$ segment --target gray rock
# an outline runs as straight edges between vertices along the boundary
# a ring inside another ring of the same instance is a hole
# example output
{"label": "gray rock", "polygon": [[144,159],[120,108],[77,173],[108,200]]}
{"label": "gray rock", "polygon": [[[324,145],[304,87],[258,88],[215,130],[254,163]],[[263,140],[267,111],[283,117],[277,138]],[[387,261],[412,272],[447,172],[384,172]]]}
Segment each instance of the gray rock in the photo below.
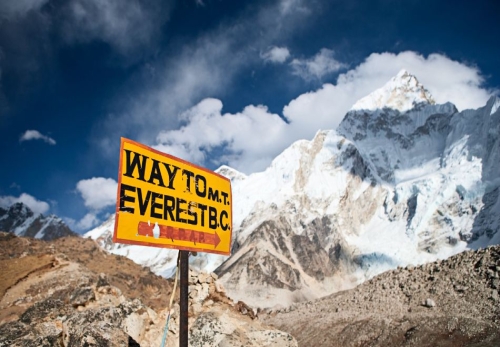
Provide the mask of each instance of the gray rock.
{"label": "gray rock", "polygon": [[427,298],[422,304],[422,306],[428,307],[431,308],[429,307],[434,307],[436,306],[436,302],[433,300],[429,298]]}
{"label": "gray rock", "polygon": [[496,290],[492,290],[490,298],[495,301],[498,301],[500,299],[499,296],[498,292]]}
{"label": "gray rock", "polygon": [[500,280],[498,279],[493,279],[491,282],[491,284],[492,288],[496,289],[500,289]]}
{"label": "gray rock", "polygon": [[65,310],[64,302],[60,300],[49,298],[49,299],[36,303],[25,311],[20,317],[20,321],[27,324],[52,318],[53,319],[60,315],[61,315],[61,311]]}
{"label": "gray rock", "polygon": [[104,273],[100,273],[99,276],[96,286],[97,288],[107,286],[109,286],[109,282],[105,274]]}
{"label": "gray rock", "polygon": [[200,272],[198,275],[198,282],[202,284],[205,283],[207,283],[207,279],[209,276],[208,274],[204,272]]}
{"label": "gray rock", "polygon": [[286,347],[297,347],[297,341],[288,333],[277,330],[265,328],[258,325],[251,326],[246,323],[238,316],[231,312],[220,313],[218,314],[211,312],[206,312],[199,315],[190,330],[189,343],[191,347],[223,346],[228,347],[244,346],[253,347],[267,346]]}
{"label": "gray rock", "polygon": [[74,307],[87,305],[86,304],[91,301],[95,299],[95,295],[93,289],[90,287],[85,287],[81,288],[76,288],[71,295],[70,300],[71,303]]}

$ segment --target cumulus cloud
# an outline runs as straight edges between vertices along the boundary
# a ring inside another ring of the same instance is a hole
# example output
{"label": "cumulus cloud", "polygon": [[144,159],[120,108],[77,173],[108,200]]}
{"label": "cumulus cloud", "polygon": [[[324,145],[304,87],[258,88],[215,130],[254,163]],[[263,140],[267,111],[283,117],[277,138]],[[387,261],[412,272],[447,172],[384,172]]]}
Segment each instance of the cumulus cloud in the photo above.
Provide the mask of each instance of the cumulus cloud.
{"label": "cumulus cloud", "polygon": [[156,148],[188,160],[203,164],[228,164],[241,171],[249,173],[265,169],[269,165],[273,158],[294,141],[300,139],[311,139],[319,129],[335,129],[355,102],[383,85],[404,68],[417,77],[431,92],[438,103],[450,101],[456,104],[459,109],[480,107],[485,104],[492,92],[482,88],[483,78],[476,67],[454,61],[442,55],[434,54],[425,57],[414,52],[403,52],[399,54],[386,53],[372,54],[358,66],[339,76],[335,84],[327,83],[317,90],[300,95],[283,108],[283,115],[286,120],[276,114],[270,113],[265,106],[247,106],[242,112],[234,114],[222,113],[222,101],[215,99],[206,99],[182,114],[183,126],[175,130],[164,130],[158,135]]}
{"label": "cumulus cloud", "polygon": [[183,119],[187,120],[187,125],[177,130],[162,131],[157,137],[158,145],[154,148],[178,156],[186,160],[203,163],[212,151],[219,150],[222,154],[216,160],[217,165],[226,162],[235,167],[244,167],[250,171],[259,170],[265,167],[279,151],[283,148],[286,137],[286,124],[279,115],[270,113],[265,106],[247,106],[242,112],[234,114],[222,114],[222,101],[215,99],[205,99],[182,115]]}
{"label": "cumulus cloud", "polygon": [[345,67],[345,65],[341,63],[334,58],[334,51],[323,47],[315,56],[309,59],[293,59],[290,65],[292,68],[292,73],[302,78],[307,81],[315,79],[320,79],[326,75],[331,73],[336,72]]}
{"label": "cumulus cloud", "polygon": [[270,49],[263,53],[261,53],[261,57],[264,61],[274,63],[283,63],[290,57],[290,53],[287,47],[280,47],[274,46],[270,48]]}
{"label": "cumulus cloud", "polygon": [[25,141],[36,140],[41,140],[51,145],[55,145],[56,141],[52,138],[48,136],[41,134],[39,131],[35,130],[28,130],[23,134],[22,134],[19,141],[21,142]]}
{"label": "cumulus cloud", "polygon": [[84,217],[78,221],[74,219],[66,217],[64,219],[68,226],[73,230],[81,232],[89,231],[92,228],[96,226],[100,223],[100,220],[95,213],[91,212],[88,212]]}
{"label": "cumulus cloud", "polygon": [[26,193],[22,193],[19,197],[11,196],[0,196],[0,207],[8,208],[15,203],[21,202],[28,206],[35,214],[41,213],[42,214],[46,213],[50,209],[50,205],[46,202],[38,200],[34,197]]}
{"label": "cumulus cloud", "polygon": [[117,182],[111,178],[93,177],[93,178],[81,180],[77,183],[76,188],[84,200],[84,205],[94,211],[99,211],[106,207],[116,204],[117,190]]}

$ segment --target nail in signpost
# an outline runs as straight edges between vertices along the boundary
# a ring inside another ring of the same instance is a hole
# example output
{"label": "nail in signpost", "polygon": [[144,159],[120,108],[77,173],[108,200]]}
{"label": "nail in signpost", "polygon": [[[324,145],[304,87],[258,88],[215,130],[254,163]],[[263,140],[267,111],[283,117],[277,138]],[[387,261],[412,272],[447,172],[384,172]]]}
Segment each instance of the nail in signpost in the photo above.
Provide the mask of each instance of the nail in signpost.
{"label": "nail in signpost", "polygon": [[122,138],[121,142],[115,227],[113,237],[114,242],[139,245],[177,249],[181,251],[180,262],[180,347],[188,346],[187,336],[188,328],[187,324],[188,258],[190,251],[230,255],[232,228],[232,200],[230,180],[218,174],[175,157],[161,152],[131,140]]}

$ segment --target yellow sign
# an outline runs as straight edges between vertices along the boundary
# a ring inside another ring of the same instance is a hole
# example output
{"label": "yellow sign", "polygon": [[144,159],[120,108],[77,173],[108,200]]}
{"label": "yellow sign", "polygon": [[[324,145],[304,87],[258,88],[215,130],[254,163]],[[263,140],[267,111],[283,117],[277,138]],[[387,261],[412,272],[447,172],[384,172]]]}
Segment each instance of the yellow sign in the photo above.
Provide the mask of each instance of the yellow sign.
{"label": "yellow sign", "polygon": [[150,246],[172,248],[181,250],[205,252],[230,255],[232,229],[232,200],[230,180],[218,174],[128,139],[122,138],[121,142],[118,185],[115,227],[113,238],[113,242]]}

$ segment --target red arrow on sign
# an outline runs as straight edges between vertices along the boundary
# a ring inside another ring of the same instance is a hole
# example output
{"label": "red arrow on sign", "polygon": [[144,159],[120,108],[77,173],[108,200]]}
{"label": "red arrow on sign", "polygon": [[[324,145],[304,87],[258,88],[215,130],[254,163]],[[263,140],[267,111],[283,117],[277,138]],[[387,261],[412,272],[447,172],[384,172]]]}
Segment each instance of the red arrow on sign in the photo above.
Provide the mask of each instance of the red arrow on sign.
{"label": "red arrow on sign", "polygon": [[[220,238],[215,231],[214,234],[191,230],[172,227],[158,224],[160,230],[159,235],[160,238],[165,238],[170,239],[173,241],[177,240],[180,241],[190,241],[194,243],[198,243],[214,245],[214,248],[216,248],[220,242]],[[138,227],[138,235],[154,237],[153,230],[155,226],[154,224],[149,224],[146,222],[139,222]]]}

